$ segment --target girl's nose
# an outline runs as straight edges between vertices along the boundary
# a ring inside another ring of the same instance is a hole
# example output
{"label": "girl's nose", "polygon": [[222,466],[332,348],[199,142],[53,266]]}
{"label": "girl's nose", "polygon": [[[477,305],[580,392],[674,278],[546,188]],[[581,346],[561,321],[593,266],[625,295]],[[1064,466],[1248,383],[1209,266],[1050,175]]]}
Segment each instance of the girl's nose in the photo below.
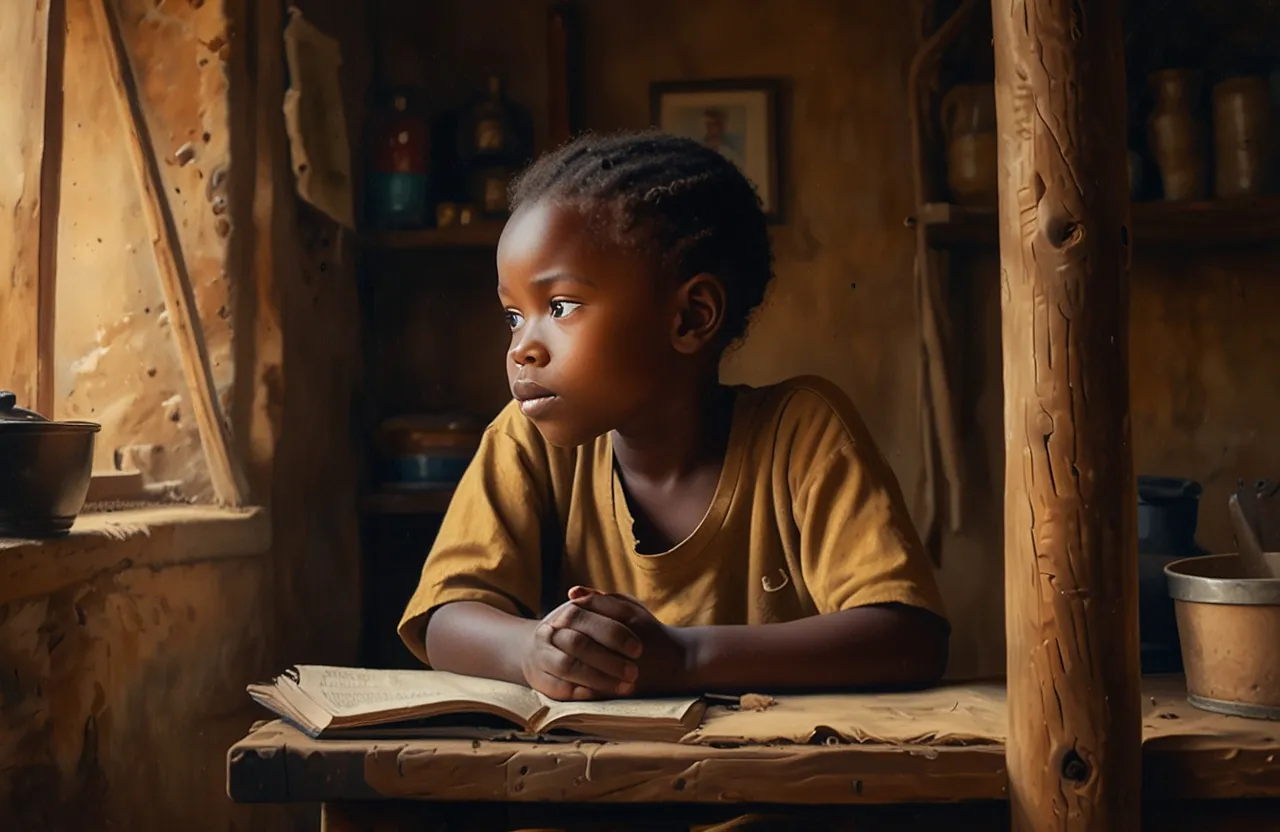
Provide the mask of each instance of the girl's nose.
{"label": "girl's nose", "polygon": [[510,361],[519,366],[542,366],[546,364],[549,354],[544,344],[530,333],[524,333],[513,343],[509,353]]}

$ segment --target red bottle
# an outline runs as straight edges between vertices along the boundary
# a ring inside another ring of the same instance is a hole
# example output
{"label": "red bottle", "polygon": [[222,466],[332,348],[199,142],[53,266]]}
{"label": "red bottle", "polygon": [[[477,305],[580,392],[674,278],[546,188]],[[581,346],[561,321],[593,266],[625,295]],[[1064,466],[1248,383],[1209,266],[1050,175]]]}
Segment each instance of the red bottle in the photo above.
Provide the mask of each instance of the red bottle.
{"label": "red bottle", "polygon": [[368,215],[372,227],[387,229],[417,228],[427,225],[430,133],[427,117],[412,103],[409,93],[402,91],[391,91],[381,108],[372,116],[370,130],[370,165],[368,187]]}

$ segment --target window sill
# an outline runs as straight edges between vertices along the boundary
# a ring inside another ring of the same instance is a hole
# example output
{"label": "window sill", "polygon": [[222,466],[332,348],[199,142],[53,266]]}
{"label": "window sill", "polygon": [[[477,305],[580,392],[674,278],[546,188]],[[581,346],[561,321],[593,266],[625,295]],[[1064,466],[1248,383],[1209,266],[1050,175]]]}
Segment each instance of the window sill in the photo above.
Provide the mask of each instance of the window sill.
{"label": "window sill", "polygon": [[40,540],[0,538],[0,605],[24,598],[46,595],[73,584],[89,581],[104,574],[144,567],[156,569],[196,562],[263,555],[271,546],[270,514],[262,508],[231,509],[214,506],[164,505],[99,513],[87,513],[79,516],[69,535],[61,538]]}

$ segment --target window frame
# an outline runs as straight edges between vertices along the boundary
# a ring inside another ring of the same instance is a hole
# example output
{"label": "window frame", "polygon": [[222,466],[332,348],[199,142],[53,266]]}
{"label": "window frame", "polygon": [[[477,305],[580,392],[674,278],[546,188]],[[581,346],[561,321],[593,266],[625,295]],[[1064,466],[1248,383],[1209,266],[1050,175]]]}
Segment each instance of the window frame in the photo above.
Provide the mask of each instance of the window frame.
{"label": "window frame", "polygon": [[[225,414],[220,405],[207,348],[203,325],[197,313],[194,291],[161,177],[155,148],[143,113],[136,82],[117,18],[105,0],[91,0],[90,4],[124,130],[181,367],[192,402],[204,462],[209,474],[216,502],[229,508],[247,505],[248,485],[243,463],[235,453]],[[58,229],[65,114],[63,97],[67,31],[66,0],[49,0],[45,22],[43,84],[44,113],[39,168],[38,238],[34,287],[29,274],[4,298],[5,328],[15,347],[35,341],[35,350],[11,349],[15,361],[10,384],[22,400],[34,402],[36,410],[51,417],[56,407],[54,385]],[[146,488],[114,472],[100,472],[91,477],[91,491],[111,495],[109,499],[146,499]]]}

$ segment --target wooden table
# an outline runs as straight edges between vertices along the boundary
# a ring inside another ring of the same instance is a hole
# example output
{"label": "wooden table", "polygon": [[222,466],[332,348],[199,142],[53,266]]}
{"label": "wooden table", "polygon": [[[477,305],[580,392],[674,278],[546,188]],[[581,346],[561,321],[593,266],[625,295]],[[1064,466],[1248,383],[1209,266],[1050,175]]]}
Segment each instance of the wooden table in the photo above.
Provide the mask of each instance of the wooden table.
{"label": "wooden table", "polygon": [[[751,737],[752,714],[709,716],[701,732],[684,743],[532,743],[459,740],[313,740],[280,721],[260,723],[228,754],[228,793],[234,801],[323,803],[327,829],[498,829],[532,825],[576,828],[565,818],[589,825],[622,816],[643,829],[673,829],[757,810],[798,812],[803,817],[837,812],[857,820],[857,829],[892,828],[944,818],[952,828],[1002,828],[1007,821],[1007,786],[999,686],[954,685],[915,694],[829,696],[821,728],[783,734],[793,741],[761,743]],[[1180,677],[1150,677],[1144,683],[1144,784],[1149,828],[1181,828],[1195,818],[1196,829],[1280,828],[1280,724],[1209,714],[1188,706]],[[830,708],[833,702],[857,718],[842,718]],[[1158,818],[1177,818],[1177,826],[1154,825]],[[802,699],[783,697],[779,708]]]}

